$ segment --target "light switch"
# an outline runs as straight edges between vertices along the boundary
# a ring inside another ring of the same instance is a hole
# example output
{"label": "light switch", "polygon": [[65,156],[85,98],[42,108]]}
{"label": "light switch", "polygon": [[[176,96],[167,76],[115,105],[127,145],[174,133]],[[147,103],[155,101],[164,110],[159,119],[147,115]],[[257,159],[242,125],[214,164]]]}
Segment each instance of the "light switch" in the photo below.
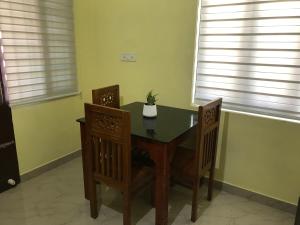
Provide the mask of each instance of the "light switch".
{"label": "light switch", "polygon": [[136,62],[136,53],[121,53],[120,60],[124,62]]}

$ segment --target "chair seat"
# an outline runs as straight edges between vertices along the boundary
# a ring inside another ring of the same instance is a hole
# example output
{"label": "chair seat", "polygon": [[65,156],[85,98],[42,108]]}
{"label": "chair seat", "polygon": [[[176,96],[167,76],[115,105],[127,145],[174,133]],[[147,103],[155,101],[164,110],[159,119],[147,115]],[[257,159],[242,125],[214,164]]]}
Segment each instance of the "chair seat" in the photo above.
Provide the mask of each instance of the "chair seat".
{"label": "chair seat", "polygon": [[137,191],[145,186],[149,185],[154,179],[153,165],[153,161],[152,161],[147,153],[139,149],[133,147],[132,152],[132,182],[133,192]]}
{"label": "chair seat", "polygon": [[135,148],[136,147],[132,148],[132,163],[135,165],[141,165],[145,166],[152,167],[154,166],[154,162],[151,159],[148,152],[141,149]]}
{"label": "chair seat", "polygon": [[133,165],[132,170],[132,192],[135,192],[140,189],[150,184],[154,179],[154,172],[152,168],[150,167],[139,165]]}
{"label": "chair seat", "polygon": [[195,155],[195,151],[191,149],[180,147],[179,146],[176,150],[173,160],[172,167],[172,178],[178,182],[182,183],[186,185],[190,186],[192,182],[192,180],[195,175],[194,165],[195,159],[194,160]]}

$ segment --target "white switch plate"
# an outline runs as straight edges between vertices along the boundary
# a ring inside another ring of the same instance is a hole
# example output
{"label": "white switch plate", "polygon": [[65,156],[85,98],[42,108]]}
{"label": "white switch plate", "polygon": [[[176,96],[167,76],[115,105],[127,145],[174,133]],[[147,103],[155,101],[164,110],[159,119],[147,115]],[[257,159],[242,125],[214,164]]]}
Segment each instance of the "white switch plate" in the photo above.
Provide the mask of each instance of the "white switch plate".
{"label": "white switch plate", "polygon": [[136,62],[136,53],[121,53],[120,60],[124,62]]}

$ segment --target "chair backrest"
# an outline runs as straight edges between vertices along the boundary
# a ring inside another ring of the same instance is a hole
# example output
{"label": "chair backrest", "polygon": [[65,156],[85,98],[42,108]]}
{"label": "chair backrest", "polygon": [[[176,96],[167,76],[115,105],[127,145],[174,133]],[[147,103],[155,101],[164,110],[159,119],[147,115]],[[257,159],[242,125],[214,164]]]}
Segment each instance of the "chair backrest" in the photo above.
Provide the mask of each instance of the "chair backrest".
{"label": "chair backrest", "polygon": [[[2,79],[3,78],[1,68],[1,62],[0,65],[0,105],[1,105],[5,102],[5,98],[3,97],[5,97],[4,90],[4,83]],[[0,59],[1,61],[1,57],[0,55]]]}
{"label": "chair backrest", "polygon": [[86,129],[86,147],[88,155],[88,159],[93,172],[93,176],[95,180],[103,182],[110,186],[117,188],[122,189],[130,185],[131,177],[131,137],[130,114],[129,112],[104,106],[88,104],[86,102],[85,107]]}
{"label": "chair backrest", "polygon": [[[2,86],[0,82],[0,104],[1,106],[4,102],[4,95],[1,93],[3,93],[2,90]],[[1,83],[1,79],[0,81]],[[1,73],[1,70],[0,72]],[[0,75],[1,77],[1,74]]]}
{"label": "chair backrest", "polygon": [[120,108],[120,102],[119,89],[119,85],[115,85],[107,87],[92,90],[92,98],[93,104],[103,105],[104,106],[116,108]]}
{"label": "chair backrest", "polygon": [[211,167],[215,165],[217,145],[220,120],[221,111],[222,99],[218,99],[203,106],[199,106],[198,115],[197,137],[196,150],[196,168],[199,169],[196,171],[200,173],[197,175],[203,176]]}

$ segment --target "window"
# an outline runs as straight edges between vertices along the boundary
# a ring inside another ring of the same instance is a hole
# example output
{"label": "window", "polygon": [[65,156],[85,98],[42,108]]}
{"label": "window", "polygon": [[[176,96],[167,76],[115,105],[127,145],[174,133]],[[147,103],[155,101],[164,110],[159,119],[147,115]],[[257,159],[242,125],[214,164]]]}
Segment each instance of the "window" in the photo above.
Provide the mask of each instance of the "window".
{"label": "window", "polygon": [[2,60],[4,71],[4,78],[8,96],[11,103],[16,104],[43,100],[58,97],[74,94],[77,92],[77,84],[75,66],[75,59],[73,35],[73,27],[72,0],[2,0],[0,4],[0,35]]}
{"label": "window", "polygon": [[223,98],[223,105],[225,109],[299,120],[300,116],[300,1],[260,0],[202,0],[199,13],[199,24],[198,31],[199,35],[194,84],[194,94],[193,101],[197,104],[219,97]]}

